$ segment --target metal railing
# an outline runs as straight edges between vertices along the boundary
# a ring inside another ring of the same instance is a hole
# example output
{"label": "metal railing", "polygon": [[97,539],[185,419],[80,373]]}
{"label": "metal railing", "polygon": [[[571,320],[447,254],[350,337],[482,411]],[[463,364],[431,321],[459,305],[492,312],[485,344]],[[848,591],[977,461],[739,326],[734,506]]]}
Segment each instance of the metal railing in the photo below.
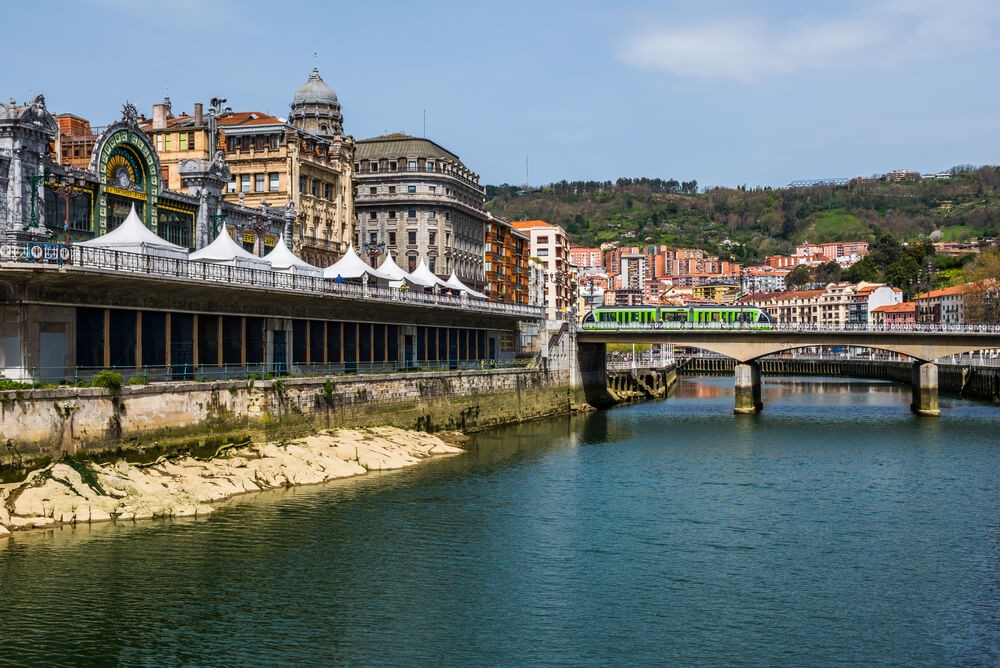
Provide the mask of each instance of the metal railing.
{"label": "metal railing", "polygon": [[342,282],[306,273],[284,272],[240,266],[224,265],[177,258],[82,246],[69,246],[71,263],[63,264],[57,253],[51,258],[42,257],[33,259],[30,254],[11,253],[2,257],[3,262],[31,263],[33,267],[51,267],[53,271],[65,267],[73,271],[125,272],[178,280],[192,280],[219,285],[250,287],[275,291],[330,297],[464,310],[537,319],[544,317],[544,308],[536,306],[495,302],[469,297],[466,293],[452,294],[419,290],[384,287],[355,280]]}
{"label": "metal railing", "polygon": [[716,322],[703,323],[663,321],[652,323],[619,323],[615,322],[585,323],[577,326],[577,332],[598,331],[718,331],[770,332],[774,331],[831,333],[852,332],[891,333],[1000,333],[1000,325],[980,325],[934,324],[923,323],[900,325],[880,325],[857,323],[838,325],[803,323],[738,323]]}

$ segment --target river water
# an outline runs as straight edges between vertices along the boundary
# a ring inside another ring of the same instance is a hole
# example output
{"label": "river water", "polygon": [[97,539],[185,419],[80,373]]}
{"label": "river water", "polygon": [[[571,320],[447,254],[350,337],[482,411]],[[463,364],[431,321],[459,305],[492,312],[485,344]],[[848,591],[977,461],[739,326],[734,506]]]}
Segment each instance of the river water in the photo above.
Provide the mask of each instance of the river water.
{"label": "river water", "polygon": [[886,383],[766,378],[762,416],[734,416],[731,378],[683,379],[672,398],[581,417],[537,422],[478,435],[467,455],[428,462],[417,469],[240,498],[201,520],[94,526],[18,535],[0,545],[0,665],[250,666],[304,665],[493,666],[575,665],[666,666],[997,666],[1000,644],[1000,408],[942,397],[941,419],[916,418],[908,412],[909,388]]}

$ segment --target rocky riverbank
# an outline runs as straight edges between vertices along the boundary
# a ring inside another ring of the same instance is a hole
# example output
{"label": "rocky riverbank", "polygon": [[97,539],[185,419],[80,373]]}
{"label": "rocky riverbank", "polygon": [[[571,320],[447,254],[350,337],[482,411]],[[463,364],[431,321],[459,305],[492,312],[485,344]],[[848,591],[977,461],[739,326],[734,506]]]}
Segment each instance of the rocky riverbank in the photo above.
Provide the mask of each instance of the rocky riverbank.
{"label": "rocky riverbank", "polygon": [[241,494],[294,485],[312,484],[378,471],[397,469],[415,465],[430,457],[465,452],[434,435],[389,427],[333,430],[286,443],[254,444],[233,448],[208,461],[187,457],[163,458],[150,465],[134,465],[123,461],[107,464],[68,460],[32,472],[24,482],[0,489],[0,535],[23,529],[89,522],[199,516],[214,512],[213,503]]}

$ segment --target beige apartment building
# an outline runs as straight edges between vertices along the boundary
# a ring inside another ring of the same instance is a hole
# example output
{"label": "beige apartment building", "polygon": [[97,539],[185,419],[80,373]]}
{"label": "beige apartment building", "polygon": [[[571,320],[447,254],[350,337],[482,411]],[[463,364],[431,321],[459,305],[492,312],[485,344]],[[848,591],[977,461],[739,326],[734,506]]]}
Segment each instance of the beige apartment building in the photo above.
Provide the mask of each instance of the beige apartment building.
{"label": "beige apartment building", "polygon": [[[171,189],[180,189],[181,179],[178,166],[190,158],[223,160],[233,176],[224,195],[226,201],[273,212],[281,208],[294,214],[284,233],[291,249],[305,261],[324,267],[338,260],[346,250],[354,235],[353,183],[354,139],[343,134],[343,119],[337,96],[315,69],[295,92],[287,121],[261,112],[235,112],[224,106],[225,100],[214,99],[207,112],[201,103],[195,103],[193,113],[173,114],[169,98],[154,106],[152,119],[142,119],[143,130],[151,136],[160,160],[162,178]],[[276,240],[267,237],[258,246],[266,251]]]}
{"label": "beige apartment building", "polygon": [[512,222],[514,228],[530,236],[530,254],[545,266],[545,294],[546,316],[549,320],[566,319],[575,305],[574,289],[575,283],[575,271],[569,260],[569,240],[567,234],[561,227],[539,220]]}

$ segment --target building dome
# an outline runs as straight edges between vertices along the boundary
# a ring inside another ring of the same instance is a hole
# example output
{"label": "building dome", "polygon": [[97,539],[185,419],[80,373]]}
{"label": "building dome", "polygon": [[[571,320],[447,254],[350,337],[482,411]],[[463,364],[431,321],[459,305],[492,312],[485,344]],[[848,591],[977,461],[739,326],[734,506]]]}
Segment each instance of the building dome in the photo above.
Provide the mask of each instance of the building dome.
{"label": "building dome", "polygon": [[343,134],[343,120],[340,104],[334,90],[324,82],[317,69],[314,68],[307,81],[296,90],[291,106],[289,122],[301,129],[325,137],[331,137]]}
{"label": "building dome", "polygon": [[338,99],[332,88],[325,83],[319,73],[317,68],[314,68],[307,81],[298,88],[294,96],[292,104],[293,108],[297,105],[304,104],[318,104],[339,105]]}

